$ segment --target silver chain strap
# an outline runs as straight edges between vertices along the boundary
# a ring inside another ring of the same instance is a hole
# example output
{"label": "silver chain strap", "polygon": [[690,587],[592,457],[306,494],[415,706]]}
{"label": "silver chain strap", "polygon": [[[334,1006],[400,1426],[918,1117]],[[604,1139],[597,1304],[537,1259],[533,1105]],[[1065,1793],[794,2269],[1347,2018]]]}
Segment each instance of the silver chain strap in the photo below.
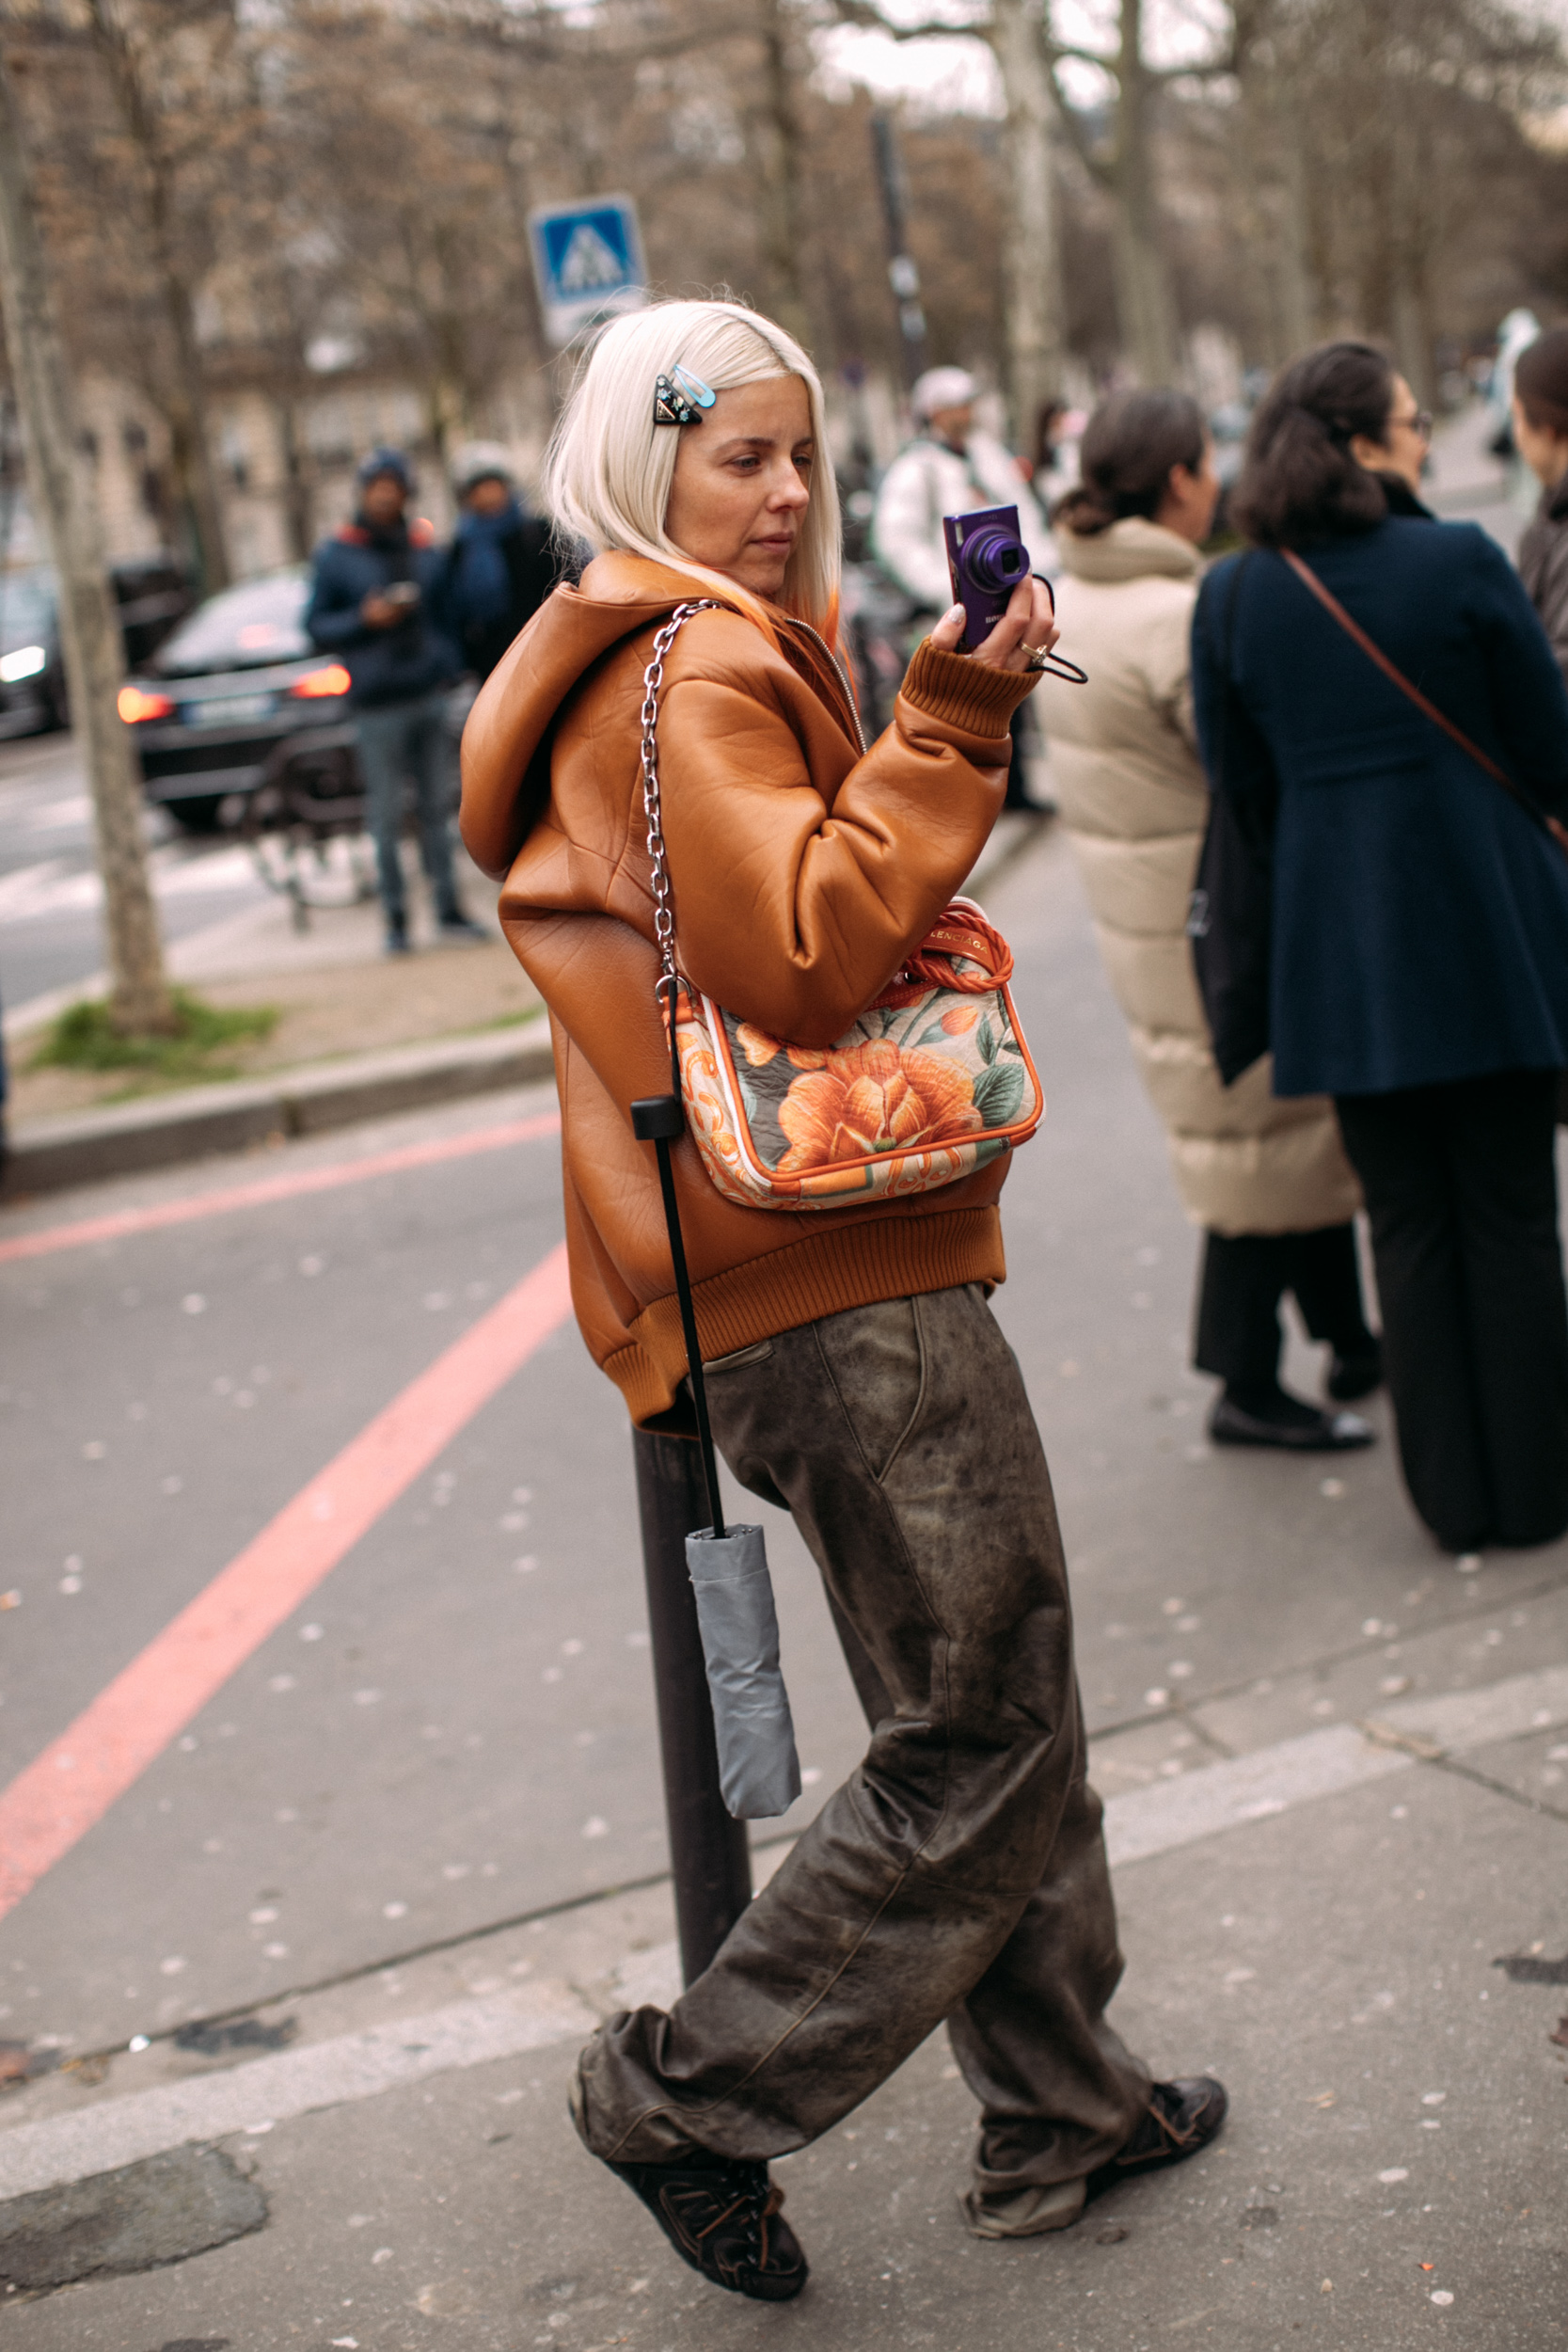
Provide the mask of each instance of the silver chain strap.
{"label": "silver chain strap", "polygon": [[677,607],[654,638],[652,658],[644,673],[641,755],[643,810],[647,824],[646,844],[652,869],[655,935],[660,960],[660,977],[656,994],[675,979],[673,911],[662,823],[656,734],[659,692],[663,684],[663,661],[683,623],[700,611],[726,609],[714,599],[689,601]]}

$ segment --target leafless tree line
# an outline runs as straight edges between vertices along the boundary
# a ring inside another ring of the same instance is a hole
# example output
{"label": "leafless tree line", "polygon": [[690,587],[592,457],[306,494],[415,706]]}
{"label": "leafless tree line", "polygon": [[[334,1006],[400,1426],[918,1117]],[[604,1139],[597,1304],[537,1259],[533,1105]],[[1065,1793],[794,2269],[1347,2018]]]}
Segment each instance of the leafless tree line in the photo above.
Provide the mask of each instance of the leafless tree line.
{"label": "leafless tree line", "polygon": [[[71,358],[131,378],[166,422],[172,495],[213,585],[228,577],[210,413],[225,392],[259,390],[276,409],[293,541],[303,551],[314,525],[304,408],[322,387],[321,354],[417,387],[435,449],[484,425],[497,385],[521,377],[551,389],[527,254],[526,217],[533,203],[621,188],[639,198],[655,279],[672,292],[734,287],[801,332],[832,371],[849,361],[895,375],[898,353],[863,93],[823,88],[815,43],[832,23],[885,24],[901,40],[950,36],[952,22],[891,24],[879,0],[603,0],[572,11],[534,0],[8,0],[5,46],[39,163],[42,219]],[[1205,56],[1152,65],[1145,0],[1108,8],[1103,45],[1064,40],[1049,0],[976,0],[968,30],[994,52],[1006,119],[906,117],[899,128],[933,356],[997,360],[1022,433],[1072,356],[1162,381],[1180,372],[1183,333],[1200,319],[1228,328],[1248,358],[1268,362],[1319,332],[1356,327],[1390,338],[1417,388],[1430,390],[1440,342],[1482,333],[1514,298],[1568,304],[1568,166],[1530,134],[1566,94],[1557,39],[1501,0],[1234,0]]]}

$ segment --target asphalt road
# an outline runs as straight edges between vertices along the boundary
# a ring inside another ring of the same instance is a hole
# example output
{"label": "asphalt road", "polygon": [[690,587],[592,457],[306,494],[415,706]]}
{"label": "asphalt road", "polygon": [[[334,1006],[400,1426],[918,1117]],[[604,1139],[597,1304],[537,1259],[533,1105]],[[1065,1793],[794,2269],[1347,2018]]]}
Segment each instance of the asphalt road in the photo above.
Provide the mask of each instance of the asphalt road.
{"label": "asphalt road", "polygon": [[[332,2032],[436,2000],[416,1954],[448,1945],[454,1989],[482,1994],[601,1914],[625,1953],[671,1931],[623,1902],[552,1911],[662,1871],[663,1834],[627,1438],[619,1404],[549,1300],[562,1215],[547,1090],[8,1212],[0,1223],[0,1459],[7,1502],[0,1642],[0,1789],[34,1788],[41,1767],[84,1777],[94,1820],[0,1920],[0,2037],[68,2059],[152,2038],[151,2055],[113,2058],[103,2117],[184,2023],[240,2009]],[[1307,1804],[1264,1792],[1227,1833],[1119,1870],[1130,1979],[1117,2013],[1164,2069],[1217,2065],[1240,2091],[1230,2153],[1158,2202],[1137,2261],[1105,2280],[1086,2231],[1025,2257],[952,2240],[969,2108],[935,2043],[866,2112],[789,2168],[823,2280],[813,2342],[961,2344],[968,2352],[1035,2343],[1031,2277],[1060,2321],[1045,2341],[1103,2352],[1158,2344],[1164,2293],[1229,2315],[1191,2337],[1243,2351],[1300,2340],[1357,2347],[1429,2341],[1428,2238],[1488,2312],[1560,2311],[1561,2233],[1517,2217],[1561,2189],[1564,2098],[1544,2036],[1560,1995],[1503,1983],[1493,1958],[1567,1945],[1563,1716],[1539,1710],[1398,1805],[1376,1785]],[[1215,1454],[1202,1435],[1208,1386],[1185,1369],[1194,1248],[1100,968],[1066,842],[1048,836],[994,892],[1051,1108],[1006,1193],[1010,1279],[997,1300],[1046,1434],[1072,1567],[1096,1783],[1117,1800],[1261,1757],[1412,1698],[1493,1689],[1568,1660],[1568,1544],[1456,1573],[1409,1516],[1388,1445],[1333,1462]],[[750,2344],[757,2323],[664,2264],[614,2188],[576,2158],[559,2106],[565,2049],[400,2090],[236,2143],[274,2201],[269,2228],[199,2262],[48,2296],[13,2315],[24,2352],[151,2352],[178,2342],[437,2346]],[[810,1812],[858,1754],[862,1733],[810,1566],[786,1522],[768,1515]],[[208,1701],[180,1713],[195,1668],[166,1630],[227,1570],[245,1578],[256,1637]],[[1237,2216],[1284,2213],[1294,2234],[1234,2272]],[[306,1594],[296,1584],[333,1510],[364,1531]],[[1497,2352],[1561,2341],[1497,2316],[1454,2341]],[[1362,2321],[1331,2324],[1319,2276],[1370,2279]],[[596,2317],[607,2264],[641,2300],[623,2335]],[[548,1963],[570,1984],[626,1982],[603,1949]],[[142,1223],[24,1257],[18,1247],[95,1217]],[[92,2101],[93,2070],[10,2095]],[[1453,2099],[1448,2139],[1426,2140],[1428,2092]],[[1291,1341],[1291,1377],[1313,1393],[1318,1352]],[[536,1268],[523,1339],[507,1301]],[[129,1713],[102,1712],[131,1668]],[[421,1448],[421,1413],[451,1434]]]}
{"label": "asphalt road", "polygon": [[[0,741],[0,994],[8,1012],[32,999],[90,979],[103,969],[102,893],[95,864],[90,803],[74,738],[57,733]],[[245,850],[230,840],[185,834],[163,810],[149,809],[146,823],[153,882],[166,939],[170,944],[268,898]]]}

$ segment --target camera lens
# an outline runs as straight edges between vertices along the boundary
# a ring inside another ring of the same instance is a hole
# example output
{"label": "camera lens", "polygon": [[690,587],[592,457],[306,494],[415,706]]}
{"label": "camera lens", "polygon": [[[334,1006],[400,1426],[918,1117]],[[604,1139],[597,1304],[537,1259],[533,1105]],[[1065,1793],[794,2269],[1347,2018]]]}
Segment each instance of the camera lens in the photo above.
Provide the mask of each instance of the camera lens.
{"label": "camera lens", "polygon": [[991,591],[1009,590],[1029,573],[1030,561],[1027,549],[1017,534],[1002,530],[980,531],[963,544],[960,559],[962,568],[977,587]]}

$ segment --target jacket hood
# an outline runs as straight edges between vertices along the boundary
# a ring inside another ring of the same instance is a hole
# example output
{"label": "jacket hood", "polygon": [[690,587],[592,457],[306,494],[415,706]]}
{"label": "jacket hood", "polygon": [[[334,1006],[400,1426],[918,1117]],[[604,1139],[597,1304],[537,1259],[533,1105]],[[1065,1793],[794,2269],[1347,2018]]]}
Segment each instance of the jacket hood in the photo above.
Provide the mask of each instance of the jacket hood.
{"label": "jacket hood", "polygon": [[689,576],[637,556],[612,551],[590,562],[578,586],[561,585],[547,597],[483,686],[471,709],[463,736],[464,781],[478,772],[486,779],[483,796],[465,793],[462,826],[466,846],[483,871],[500,880],[549,801],[549,736],[558,713],[585,674],[625,638],[639,633],[702,590]]}
{"label": "jacket hood", "polygon": [[[681,604],[713,593],[689,574],[634,554],[612,550],[591,561],[577,586],[561,585],[545,602],[480,691],[465,728],[463,741],[464,789],[461,828],[466,845],[481,869],[499,881],[506,873],[549,801],[550,737],[557,715],[586,673],[624,640],[646,630]],[[851,694],[832,657],[814,631],[775,608],[780,652],[826,701],[854,743],[859,738]]]}
{"label": "jacket hood", "polygon": [[1153,574],[1186,580],[1196,576],[1202,564],[1197,548],[1180,535],[1143,517],[1126,517],[1093,534],[1077,534],[1059,522],[1054,529],[1061,569],[1076,578],[1098,583],[1114,583]]}

